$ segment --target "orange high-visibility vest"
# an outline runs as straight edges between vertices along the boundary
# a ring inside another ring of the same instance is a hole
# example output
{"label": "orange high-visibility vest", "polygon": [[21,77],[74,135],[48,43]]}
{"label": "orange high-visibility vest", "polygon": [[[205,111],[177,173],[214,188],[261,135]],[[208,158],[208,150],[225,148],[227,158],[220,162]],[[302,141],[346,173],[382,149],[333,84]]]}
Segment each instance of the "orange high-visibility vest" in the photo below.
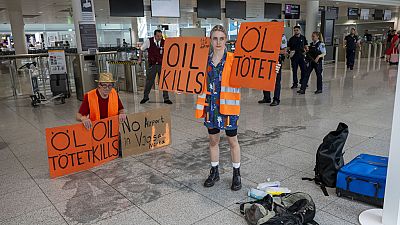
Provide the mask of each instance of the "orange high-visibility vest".
{"label": "orange high-visibility vest", "polygon": [[[234,55],[233,53],[228,52],[226,58],[222,74],[221,86],[220,101],[220,113],[224,115],[240,115],[240,89],[238,88],[232,87],[229,83],[232,65],[233,65]],[[206,102],[206,95],[211,93],[207,93],[199,95],[197,101],[196,108],[196,112],[195,114],[196,118],[204,118],[206,113],[205,110],[205,106],[209,106]]]}
{"label": "orange high-visibility vest", "polygon": [[[93,121],[100,120],[100,111],[99,107],[98,98],[96,91],[96,89],[95,89],[88,92],[88,96],[90,115],[90,120]],[[118,95],[114,88],[112,88],[109,95],[108,100],[108,117],[114,116],[118,115]]]}

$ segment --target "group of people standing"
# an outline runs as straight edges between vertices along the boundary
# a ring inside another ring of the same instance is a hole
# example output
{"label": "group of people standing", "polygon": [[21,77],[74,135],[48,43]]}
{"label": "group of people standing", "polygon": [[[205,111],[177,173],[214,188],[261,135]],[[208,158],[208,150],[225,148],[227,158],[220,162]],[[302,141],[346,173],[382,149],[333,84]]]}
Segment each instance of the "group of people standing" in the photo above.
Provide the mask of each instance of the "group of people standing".
{"label": "group of people standing", "polygon": [[[236,191],[242,188],[240,168],[241,154],[238,139],[238,123],[240,112],[240,88],[233,86],[229,83],[230,73],[233,63],[234,55],[226,50],[226,43],[228,38],[226,29],[222,25],[217,25],[211,30],[210,34],[212,49],[209,54],[207,65],[207,92],[198,96],[195,113],[195,118],[202,118],[208,133],[211,168],[208,176],[204,183],[204,187],[212,187],[220,180],[219,171],[219,152],[220,132],[224,129],[230,147],[233,172],[232,183],[229,189]],[[307,40],[300,34],[300,27],[294,27],[295,35],[290,39],[288,45],[284,35],[282,39],[280,57],[275,69],[277,76],[273,105],[279,105],[280,97],[281,65],[286,55],[286,48],[290,49],[294,73],[299,65],[302,71],[300,94],[304,94],[306,89],[310,73],[315,70],[317,74],[318,86],[316,93],[322,92],[322,59],[325,54],[325,47],[318,32],[314,32],[312,36],[312,43],[308,46]],[[118,115],[121,122],[126,120],[125,110],[114,88],[115,81],[110,73],[102,73],[97,81],[98,87],[86,94],[84,100],[76,117],[87,129],[91,129],[92,121]],[[164,44],[161,30],[156,30],[153,37],[146,40],[141,49],[149,52],[149,67],[147,74],[144,96],[140,103],[143,104],[149,101],[149,94],[154,82],[157,72],[160,74]],[[163,92],[164,103],[171,104],[168,93]],[[294,78],[293,88],[297,87],[298,83],[296,72]],[[268,102],[269,92],[264,92],[264,102]],[[142,54],[140,54],[139,63],[142,59]]]}
{"label": "group of people standing", "polygon": [[[286,35],[283,35],[280,49],[279,63],[282,64],[286,57],[288,51],[290,56],[293,75],[293,84],[291,89],[295,89],[299,87],[299,83],[301,88],[296,92],[300,94],[305,94],[311,73],[315,71],[317,79],[317,90],[313,93],[318,94],[322,93],[323,88],[322,81],[323,63],[323,59],[326,54],[326,50],[322,35],[320,32],[313,32],[311,39],[312,41],[309,45],[305,36],[301,34],[301,30],[300,26],[295,26],[293,30],[294,34],[287,43]],[[266,91],[263,92],[264,98],[257,103],[270,103],[270,106],[276,106],[280,104],[281,80],[281,69],[277,74],[275,87],[273,101],[271,102],[271,96],[270,92]],[[299,82],[297,74],[299,66],[301,73],[301,77]]]}

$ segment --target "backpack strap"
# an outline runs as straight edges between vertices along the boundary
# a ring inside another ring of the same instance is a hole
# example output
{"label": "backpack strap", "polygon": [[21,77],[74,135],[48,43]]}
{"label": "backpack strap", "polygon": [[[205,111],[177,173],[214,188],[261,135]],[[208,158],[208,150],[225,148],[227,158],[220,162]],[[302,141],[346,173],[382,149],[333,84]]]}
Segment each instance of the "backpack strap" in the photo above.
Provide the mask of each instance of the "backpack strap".
{"label": "backpack strap", "polygon": [[302,180],[313,181],[318,185],[322,188],[321,189],[325,196],[329,196],[329,195],[326,188],[321,182],[314,178],[309,178],[303,177]]}
{"label": "backpack strap", "polygon": [[324,193],[325,196],[329,196],[329,195],[325,186],[324,185],[320,185],[321,188],[323,193]]}

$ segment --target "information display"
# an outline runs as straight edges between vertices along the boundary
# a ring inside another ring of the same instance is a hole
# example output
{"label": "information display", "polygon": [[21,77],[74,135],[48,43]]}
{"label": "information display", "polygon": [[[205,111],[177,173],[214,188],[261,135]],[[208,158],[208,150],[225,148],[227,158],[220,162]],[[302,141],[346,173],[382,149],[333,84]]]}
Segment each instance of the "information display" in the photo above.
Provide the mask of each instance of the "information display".
{"label": "information display", "polygon": [[392,14],[391,10],[384,10],[384,20],[387,21],[392,19]]}
{"label": "information display", "polygon": [[282,4],[276,3],[265,3],[264,8],[264,18],[269,19],[282,19]]}
{"label": "information display", "polygon": [[361,9],[360,19],[363,20],[368,20],[369,18],[370,10],[368,9]]}
{"label": "information display", "polygon": [[292,4],[285,4],[285,19],[300,19],[300,5]]}
{"label": "information display", "polygon": [[359,9],[357,8],[348,8],[348,19],[351,20],[358,20],[359,18]]}
{"label": "information display", "polygon": [[154,17],[180,17],[180,0],[151,0],[151,16]]}

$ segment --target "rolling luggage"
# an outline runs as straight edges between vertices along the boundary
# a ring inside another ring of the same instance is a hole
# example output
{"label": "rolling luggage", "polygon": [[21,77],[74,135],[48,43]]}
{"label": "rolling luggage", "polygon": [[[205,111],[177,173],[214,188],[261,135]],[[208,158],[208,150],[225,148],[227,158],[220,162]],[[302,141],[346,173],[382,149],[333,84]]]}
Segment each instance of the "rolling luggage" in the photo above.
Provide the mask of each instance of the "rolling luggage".
{"label": "rolling luggage", "polygon": [[337,176],[336,188],[336,192],[339,197],[342,196],[361,201],[380,207],[383,207],[383,203],[385,190],[386,178],[388,161],[388,157],[384,157],[365,154],[361,154],[354,159],[349,163],[341,168]]}
{"label": "rolling luggage", "polygon": [[55,96],[61,94],[63,94],[63,96],[68,98],[70,95],[70,93],[68,83],[68,79],[67,74],[51,74],[50,77],[50,85],[51,91],[54,97]]}

